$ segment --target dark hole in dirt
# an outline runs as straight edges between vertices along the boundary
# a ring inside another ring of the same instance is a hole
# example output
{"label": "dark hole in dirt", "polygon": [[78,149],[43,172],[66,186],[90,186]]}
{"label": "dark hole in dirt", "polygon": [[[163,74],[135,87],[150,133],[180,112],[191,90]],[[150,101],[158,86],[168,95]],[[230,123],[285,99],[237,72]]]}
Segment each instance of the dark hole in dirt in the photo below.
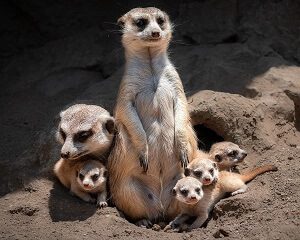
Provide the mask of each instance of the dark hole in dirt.
{"label": "dark hole in dirt", "polygon": [[217,133],[201,124],[194,126],[194,129],[197,135],[198,141],[198,145],[199,149],[206,151],[209,151],[213,143],[224,141],[224,139],[223,137],[218,135]]}

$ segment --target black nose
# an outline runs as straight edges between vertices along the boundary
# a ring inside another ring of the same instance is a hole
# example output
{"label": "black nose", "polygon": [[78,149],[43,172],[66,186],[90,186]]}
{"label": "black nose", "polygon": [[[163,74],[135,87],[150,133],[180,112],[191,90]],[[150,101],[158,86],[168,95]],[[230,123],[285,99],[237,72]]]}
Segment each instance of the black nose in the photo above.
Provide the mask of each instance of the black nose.
{"label": "black nose", "polygon": [[196,196],[192,196],[190,197],[192,200],[196,199]]}
{"label": "black nose", "polygon": [[160,32],[152,32],[152,37],[155,38],[159,38],[160,36]]}
{"label": "black nose", "polygon": [[204,181],[208,181],[206,182],[210,181],[210,178],[204,178]]}
{"label": "black nose", "polygon": [[65,159],[68,159],[70,154],[70,152],[65,152],[67,153],[61,153],[61,157]]}

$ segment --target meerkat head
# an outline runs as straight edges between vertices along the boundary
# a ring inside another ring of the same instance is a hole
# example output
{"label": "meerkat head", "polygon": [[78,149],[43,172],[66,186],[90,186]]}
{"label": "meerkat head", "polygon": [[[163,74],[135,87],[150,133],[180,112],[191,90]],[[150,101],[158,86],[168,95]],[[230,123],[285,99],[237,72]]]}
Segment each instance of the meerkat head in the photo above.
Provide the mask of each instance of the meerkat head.
{"label": "meerkat head", "polygon": [[238,145],[231,142],[220,142],[212,145],[209,155],[215,162],[217,162],[219,168],[221,169],[230,168],[235,166],[239,163],[243,161],[247,155],[247,152],[239,147]]}
{"label": "meerkat head", "polygon": [[61,157],[65,159],[76,159],[85,155],[90,154],[97,156],[100,156],[106,153],[110,148],[114,136],[115,130],[114,118],[110,116],[109,112],[98,106],[94,105],[76,104],[61,112],[60,115],[61,119],[56,136],[58,141],[62,144],[61,153]]}
{"label": "meerkat head", "polygon": [[218,170],[217,164],[211,160],[206,158],[202,158],[197,159],[194,159],[187,167],[184,172],[186,176],[190,176],[195,178],[199,180],[203,185],[209,185],[218,180],[219,171]]}
{"label": "meerkat head", "polygon": [[203,198],[203,196],[202,183],[196,179],[191,177],[185,177],[179,180],[178,180],[175,186],[172,190],[173,195],[175,196],[178,201],[188,204],[192,204],[192,205],[196,204],[199,200]]}
{"label": "meerkat head", "polygon": [[99,162],[91,160],[91,161],[84,162],[82,166],[77,170],[76,174],[76,178],[79,185],[86,191],[91,191],[96,188],[100,186],[103,186],[103,184],[106,184],[107,175],[107,171],[105,167]]}
{"label": "meerkat head", "polygon": [[122,40],[124,47],[127,48],[137,49],[142,47],[153,47],[166,48],[168,45],[172,35],[172,26],[170,22],[169,17],[166,13],[156,8],[152,7],[146,8],[134,8],[118,19],[118,25],[120,25],[123,33]]}

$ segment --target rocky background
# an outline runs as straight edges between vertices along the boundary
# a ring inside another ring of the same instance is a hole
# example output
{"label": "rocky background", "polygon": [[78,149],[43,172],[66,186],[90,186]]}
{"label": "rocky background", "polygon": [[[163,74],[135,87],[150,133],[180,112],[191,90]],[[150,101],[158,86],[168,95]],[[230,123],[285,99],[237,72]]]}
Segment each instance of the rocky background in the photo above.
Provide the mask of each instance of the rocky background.
{"label": "rocky background", "polygon": [[[128,238],[135,239],[154,238],[177,239],[190,239],[228,237],[234,239],[300,239],[299,189],[300,181],[300,133],[300,2],[296,0],[205,0],[191,1],[175,0],[171,1],[45,0],[2,0],[0,4],[0,122],[3,135],[0,146],[0,239],[95,239]],[[187,233],[163,233],[158,225],[148,230],[137,227],[123,218],[114,207],[100,210],[73,197],[52,177],[51,168],[59,156],[59,147],[53,138],[59,111],[74,103],[83,102],[101,105],[112,112],[123,69],[124,61],[119,29],[115,23],[122,14],[136,6],[155,6],[168,12],[175,25],[175,33],[170,49],[170,56],[181,76],[189,101],[192,120],[199,138],[199,147],[209,149],[211,143],[225,139],[241,145],[250,153],[241,169],[269,163],[277,165],[280,171],[261,176],[252,182],[247,193],[222,200],[216,207],[206,227]]]}

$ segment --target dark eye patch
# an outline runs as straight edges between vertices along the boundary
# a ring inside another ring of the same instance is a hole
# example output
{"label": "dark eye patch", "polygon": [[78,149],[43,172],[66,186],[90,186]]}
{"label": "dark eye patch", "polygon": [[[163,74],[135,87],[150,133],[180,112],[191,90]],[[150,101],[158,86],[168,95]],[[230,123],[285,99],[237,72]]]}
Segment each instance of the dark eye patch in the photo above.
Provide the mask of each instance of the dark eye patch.
{"label": "dark eye patch", "polygon": [[201,189],[200,188],[196,188],[195,190],[197,194],[200,194]]}
{"label": "dark eye patch", "polygon": [[62,129],[61,127],[59,131],[61,136],[64,141],[65,141],[66,137],[66,134]]}
{"label": "dark eye patch", "polygon": [[187,196],[188,194],[188,190],[184,189],[180,190],[180,191],[183,196]]}
{"label": "dark eye patch", "polygon": [[228,156],[233,157],[234,157],[239,153],[235,150],[234,150],[230,152],[229,151]]}
{"label": "dark eye patch", "polygon": [[213,175],[214,173],[214,169],[213,168],[209,170],[210,174]]}
{"label": "dark eye patch", "polygon": [[79,173],[79,178],[82,182],[84,178],[84,175],[81,173]]}
{"label": "dark eye patch", "polygon": [[148,20],[144,18],[139,18],[135,20],[134,23],[139,29],[141,32],[148,24]]}
{"label": "dark eye patch", "polygon": [[83,142],[87,140],[87,139],[93,135],[93,134],[92,130],[87,130],[89,131],[82,131],[77,133],[74,137],[74,141]]}
{"label": "dark eye patch", "polygon": [[157,20],[157,22],[161,27],[165,22],[165,21],[163,17],[157,17],[156,22]]}
{"label": "dark eye patch", "polygon": [[218,162],[222,161],[222,159],[221,155],[217,154],[215,156],[215,160]]}
{"label": "dark eye patch", "polygon": [[201,177],[203,173],[203,172],[199,170],[195,170],[193,173],[197,178],[201,178]]}
{"label": "dark eye patch", "polygon": [[99,174],[95,174],[91,176],[91,178],[93,181],[94,182],[98,180],[99,178]]}

